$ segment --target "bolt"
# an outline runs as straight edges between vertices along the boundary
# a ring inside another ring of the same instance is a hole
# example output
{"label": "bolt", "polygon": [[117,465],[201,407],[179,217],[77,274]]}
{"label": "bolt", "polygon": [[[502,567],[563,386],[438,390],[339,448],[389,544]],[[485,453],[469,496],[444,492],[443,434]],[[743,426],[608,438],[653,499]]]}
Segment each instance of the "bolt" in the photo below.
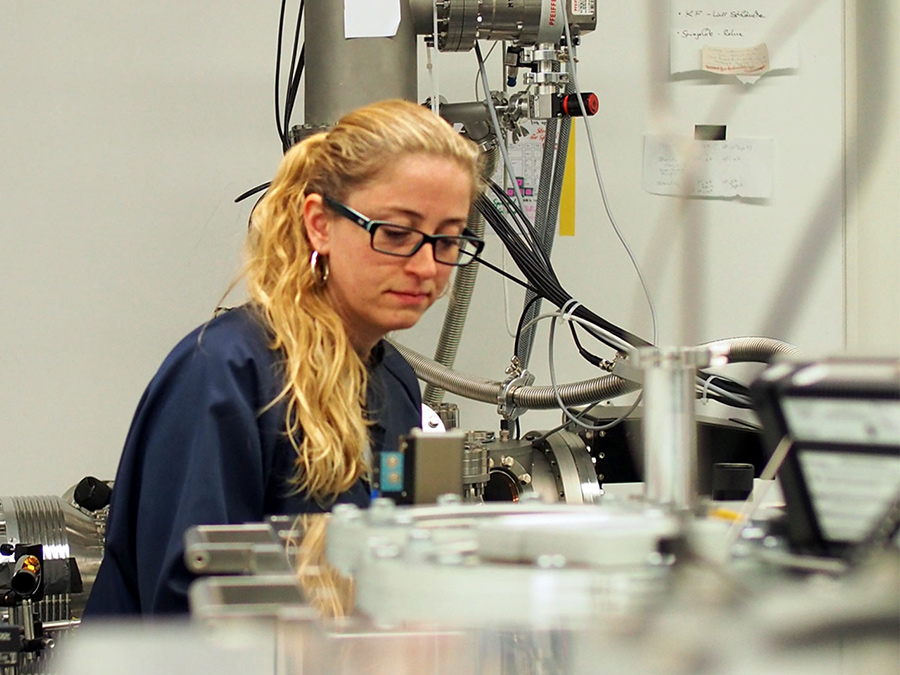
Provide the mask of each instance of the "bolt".
{"label": "bolt", "polygon": [[532,482],[532,478],[530,474],[525,472],[517,476],[520,483],[524,485],[528,485]]}
{"label": "bolt", "polygon": [[352,503],[340,503],[335,505],[332,509],[332,515],[337,516],[342,515],[346,513],[358,511],[359,509],[357,505]]}
{"label": "bolt", "polygon": [[422,529],[413,529],[409,533],[403,557],[407,562],[424,562],[430,554],[434,551],[435,547],[432,535],[430,531]]}
{"label": "bolt", "polygon": [[384,542],[379,542],[370,544],[370,550],[373,557],[377,559],[393,559],[398,557],[400,553],[399,547],[396,544]]}
{"label": "bolt", "polygon": [[565,555],[557,554],[541,554],[536,561],[537,566],[543,569],[559,569],[565,567],[566,563]]}
{"label": "bolt", "polygon": [[369,510],[369,519],[372,524],[386,524],[391,521],[395,510],[395,505],[392,499],[381,497],[373,500]]}
{"label": "bolt", "polygon": [[421,528],[415,528],[410,531],[408,536],[410,541],[414,541],[418,542],[425,541],[429,541],[433,539],[433,535],[431,531],[427,529]]}
{"label": "bolt", "polygon": [[508,468],[513,466],[515,462],[514,458],[510,456],[502,456],[501,463],[503,466]]}
{"label": "bolt", "polygon": [[448,566],[459,566],[463,564],[464,560],[461,552],[452,550],[447,550],[437,553],[437,560],[438,564]]}

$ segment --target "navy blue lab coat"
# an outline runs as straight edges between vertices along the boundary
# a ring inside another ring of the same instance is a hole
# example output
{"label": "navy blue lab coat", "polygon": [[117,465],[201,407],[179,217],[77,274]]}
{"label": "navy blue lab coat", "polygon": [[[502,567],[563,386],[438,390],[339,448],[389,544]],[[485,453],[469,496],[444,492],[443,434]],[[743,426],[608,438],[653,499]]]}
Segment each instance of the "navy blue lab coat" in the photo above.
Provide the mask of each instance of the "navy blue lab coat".
{"label": "navy blue lab coat", "polygon": [[[282,403],[260,413],[282,389],[281,354],[268,348],[272,337],[248,305],[221,314],[183,339],[168,356],[142,396],[128,434],[114,484],[107,527],[105,554],[84,615],[180,613],[188,611],[187,590],[193,578],[183,563],[183,535],[189,527],[200,524],[237,524],[262,521],[267,515],[313,513],[329,509],[302,494],[291,494],[290,478],[294,475],[296,454],[285,432],[285,409]],[[382,342],[372,351],[366,407],[373,422],[369,436],[374,449],[397,450],[398,436],[421,424],[421,397],[415,375],[407,362],[388,343]],[[361,479],[334,501],[369,506],[369,485]]]}

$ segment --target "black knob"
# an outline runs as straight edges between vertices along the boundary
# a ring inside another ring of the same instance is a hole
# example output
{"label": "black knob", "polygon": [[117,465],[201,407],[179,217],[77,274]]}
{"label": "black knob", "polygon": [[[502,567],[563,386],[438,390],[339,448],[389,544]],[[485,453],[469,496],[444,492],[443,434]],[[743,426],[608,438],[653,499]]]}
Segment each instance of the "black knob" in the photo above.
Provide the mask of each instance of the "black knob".
{"label": "black knob", "polygon": [[739,463],[716,463],[713,467],[711,496],[713,500],[724,501],[746,500],[752,492],[755,470],[753,464]]}
{"label": "black knob", "polygon": [[76,487],[73,496],[75,502],[83,508],[89,511],[96,511],[108,505],[110,500],[112,490],[106,483],[94,477],[89,476],[82,479]]}
{"label": "black knob", "polygon": [[[578,98],[576,94],[565,94],[558,97],[556,108],[556,112],[557,116],[564,116],[575,117],[582,116],[582,107],[579,103]],[[583,104],[584,112],[587,116],[591,116],[597,113],[599,109],[599,98],[593,93],[582,93],[581,100]]]}

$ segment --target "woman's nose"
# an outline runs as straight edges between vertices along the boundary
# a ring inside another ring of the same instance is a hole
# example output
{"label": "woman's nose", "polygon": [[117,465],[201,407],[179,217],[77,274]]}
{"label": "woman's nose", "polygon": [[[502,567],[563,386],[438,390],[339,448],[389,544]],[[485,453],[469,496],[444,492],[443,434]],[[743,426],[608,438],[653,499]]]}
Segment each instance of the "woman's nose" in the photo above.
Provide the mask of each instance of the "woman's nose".
{"label": "woman's nose", "polygon": [[406,269],[420,277],[427,278],[434,277],[437,273],[437,268],[438,264],[434,258],[434,251],[432,242],[426,242],[421,247],[414,255],[407,259]]}

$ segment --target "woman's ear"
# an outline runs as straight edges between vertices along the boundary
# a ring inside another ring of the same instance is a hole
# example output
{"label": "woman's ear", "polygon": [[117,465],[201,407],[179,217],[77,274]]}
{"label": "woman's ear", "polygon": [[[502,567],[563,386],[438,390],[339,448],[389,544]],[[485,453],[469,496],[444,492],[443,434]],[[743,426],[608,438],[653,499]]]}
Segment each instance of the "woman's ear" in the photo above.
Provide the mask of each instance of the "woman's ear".
{"label": "woman's ear", "polygon": [[321,195],[312,193],[306,196],[303,203],[303,219],[308,237],[314,249],[325,256],[330,252],[330,235],[331,223]]}

